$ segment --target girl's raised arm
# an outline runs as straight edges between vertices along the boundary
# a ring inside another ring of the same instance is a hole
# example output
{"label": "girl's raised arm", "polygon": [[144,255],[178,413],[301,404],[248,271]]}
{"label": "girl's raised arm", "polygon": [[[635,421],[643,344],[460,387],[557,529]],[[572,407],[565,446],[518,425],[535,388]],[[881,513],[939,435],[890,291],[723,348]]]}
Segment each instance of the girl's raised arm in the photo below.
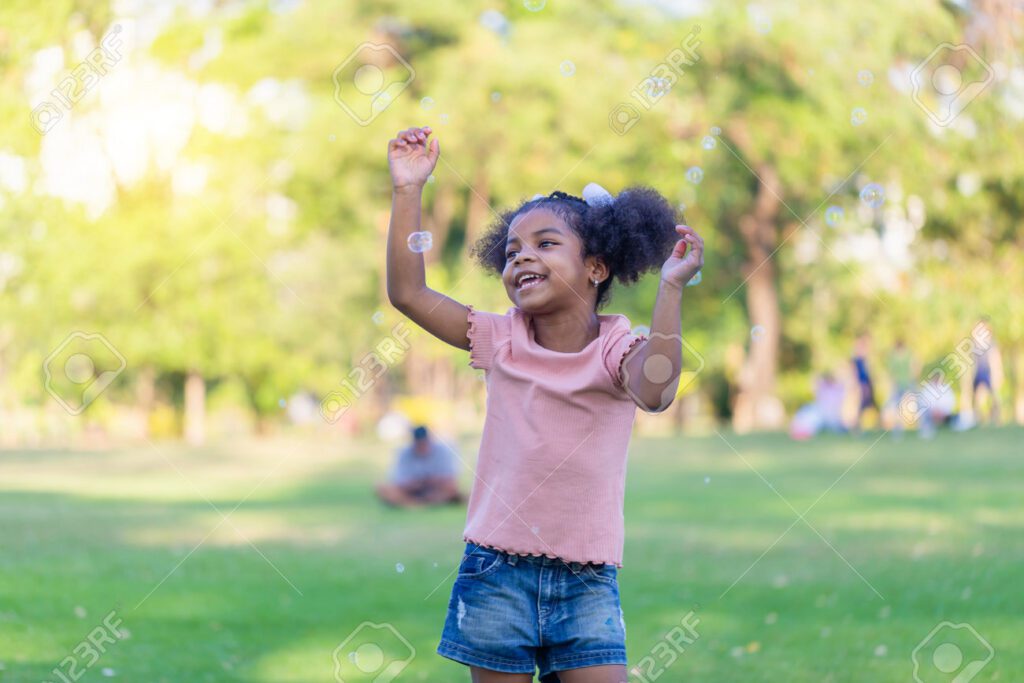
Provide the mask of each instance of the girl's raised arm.
{"label": "girl's raised arm", "polygon": [[423,254],[410,249],[408,241],[411,234],[420,231],[422,190],[439,157],[440,152],[437,138],[427,142],[432,130],[428,127],[401,130],[395,138],[388,142],[388,159],[393,185],[392,215],[389,227],[387,247],[387,294],[392,305],[424,329],[445,342],[468,351],[468,307],[426,286]]}

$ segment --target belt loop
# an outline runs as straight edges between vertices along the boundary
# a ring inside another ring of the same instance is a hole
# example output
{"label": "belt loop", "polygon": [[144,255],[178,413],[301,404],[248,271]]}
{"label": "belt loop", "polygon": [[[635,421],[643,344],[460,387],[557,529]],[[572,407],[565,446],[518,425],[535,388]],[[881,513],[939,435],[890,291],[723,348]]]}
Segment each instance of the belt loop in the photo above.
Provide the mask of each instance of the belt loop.
{"label": "belt loop", "polygon": [[506,553],[506,559],[507,563],[513,566],[517,564],[519,558],[518,555],[511,553]]}

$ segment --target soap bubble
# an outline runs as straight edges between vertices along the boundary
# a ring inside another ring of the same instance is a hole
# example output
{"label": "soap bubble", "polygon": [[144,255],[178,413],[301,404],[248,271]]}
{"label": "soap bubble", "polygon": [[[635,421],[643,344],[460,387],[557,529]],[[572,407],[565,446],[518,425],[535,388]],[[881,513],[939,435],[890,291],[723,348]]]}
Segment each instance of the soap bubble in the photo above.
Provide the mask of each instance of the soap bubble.
{"label": "soap bubble", "polygon": [[875,647],[874,653],[876,657],[883,657],[887,655],[887,645],[882,644]]}
{"label": "soap bubble", "polygon": [[710,131],[712,135],[717,136],[721,135],[721,128],[717,126],[712,126],[714,127],[711,127]]}
{"label": "soap bubble", "polygon": [[395,568],[397,573],[403,573],[405,570],[404,564],[400,563],[396,563]]}
{"label": "soap bubble", "polygon": [[372,316],[372,320],[375,324],[379,325],[384,321],[384,316],[382,312],[376,311]]}
{"label": "soap bubble", "polygon": [[117,674],[114,669],[109,667],[101,668],[101,674],[105,677],[113,677]]}
{"label": "soap bubble", "polygon": [[482,13],[479,20],[481,25],[489,30],[502,37],[507,37],[509,29],[509,23],[506,17],[500,12],[490,8]]}
{"label": "soap bubble", "polygon": [[439,117],[439,120],[441,124],[447,124],[449,120],[449,114],[445,113],[441,113]]}
{"label": "soap bubble", "polygon": [[867,69],[863,69],[858,72],[857,77],[858,83],[862,86],[866,87],[872,85],[874,78],[873,73]]}
{"label": "soap bubble", "polygon": [[524,7],[529,11],[534,12],[538,12],[544,9],[546,5],[546,0],[524,0]]}
{"label": "soap bubble", "polygon": [[861,125],[867,121],[867,113],[865,109],[861,107],[857,107],[852,110],[850,120],[852,125],[857,126]]}
{"label": "soap bubble", "polygon": [[657,99],[665,95],[671,88],[671,83],[667,78],[659,77],[649,77],[643,82],[643,86],[649,99]]}
{"label": "soap bubble", "polygon": [[880,208],[884,202],[884,189],[877,183],[869,183],[860,191],[860,199],[868,206],[872,208]]}
{"label": "soap bubble", "polygon": [[763,6],[759,4],[749,4],[747,8],[748,19],[757,33],[766,34],[771,30],[772,24],[771,16]]}
{"label": "soap bubble", "polygon": [[432,174],[428,176],[427,182],[428,184],[432,184],[436,182],[435,176]]}
{"label": "soap bubble", "polygon": [[699,285],[702,280],[702,271],[698,271],[690,280],[686,285],[687,287]]}
{"label": "soap bubble", "polygon": [[650,331],[649,327],[642,325],[638,325],[631,330],[632,334],[636,336],[650,336]]}
{"label": "soap bubble", "polygon": [[421,99],[420,104],[421,108],[426,111],[431,109],[434,107],[435,103],[434,99],[428,96],[426,96]]}
{"label": "soap bubble", "polygon": [[827,207],[825,214],[825,223],[831,227],[834,227],[840,223],[844,217],[844,211],[841,207],[834,205]]}
{"label": "soap bubble", "polygon": [[432,249],[432,234],[427,230],[422,232],[414,232],[408,236],[408,246],[410,250],[416,253],[422,253]]}
{"label": "soap bubble", "polygon": [[706,476],[704,479],[704,484],[709,484],[711,480],[710,476]]}
{"label": "soap bubble", "polygon": [[686,172],[686,179],[691,183],[695,185],[700,184],[704,175],[703,170],[697,166],[692,166]]}
{"label": "soap bubble", "polygon": [[756,325],[751,328],[750,334],[752,339],[756,341],[764,337],[765,333],[765,328],[761,325]]}
{"label": "soap bubble", "polygon": [[574,63],[569,60],[564,60],[560,65],[560,71],[562,75],[566,77],[570,77],[574,75],[576,71],[576,67]]}
{"label": "soap bubble", "polygon": [[703,149],[708,150],[714,149],[717,143],[714,137],[710,136],[704,136],[702,140],[702,145]]}
{"label": "soap bubble", "polygon": [[493,91],[490,96],[492,102],[499,102],[502,96],[500,92],[498,91]]}
{"label": "soap bubble", "polygon": [[278,403],[279,407],[284,409],[287,405],[287,401],[283,398],[279,398]]}

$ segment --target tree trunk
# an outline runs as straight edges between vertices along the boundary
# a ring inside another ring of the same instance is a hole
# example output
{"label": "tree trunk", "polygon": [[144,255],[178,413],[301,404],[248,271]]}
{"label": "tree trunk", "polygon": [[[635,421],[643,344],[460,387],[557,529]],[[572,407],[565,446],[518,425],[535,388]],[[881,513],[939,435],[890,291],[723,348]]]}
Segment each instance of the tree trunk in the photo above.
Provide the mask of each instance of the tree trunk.
{"label": "tree trunk", "polygon": [[478,170],[469,193],[466,222],[466,241],[469,246],[473,245],[494,216],[493,211],[490,206],[489,183],[489,176],[485,167],[481,166]]}
{"label": "tree trunk", "polygon": [[453,184],[445,184],[437,188],[430,213],[424,217],[424,222],[433,233],[433,240],[439,253],[447,239],[455,209],[456,198]]}
{"label": "tree trunk", "polygon": [[184,387],[184,428],[186,441],[189,445],[196,446],[202,445],[205,440],[205,396],[206,390],[204,377],[197,371],[193,370],[187,374]]}
{"label": "tree trunk", "polygon": [[781,185],[776,171],[771,165],[763,164],[756,169],[760,182],[752,211],[740,218],[739,227],[746,247],[747,259],[744,268],[746,298],[751,327],[750,346],[739,380],[739,389],[733,417],[733,427],[738,433],[761,429],[778,429],[784,425],[784,409],[775,392],[781,334],[781,319],[776,282],[776,269],[772,258],[777,247],[778,233],[776,225],[781,204]]}
{"label": "tree trunk", "polygon": [[1013,395],[1014,415],[1016,423],[1020,425],[1024,425],[1024,346],[1018,346],[1013,350],[1014,360],[1014,388]]}
{"label": "tree trunk", "polygon": [[136,402],[139,418],[139,431],[143,438],[150,438],[149,422],[156,395],[156,372],[152,366],[144,366],[137,377],[136,388]]}

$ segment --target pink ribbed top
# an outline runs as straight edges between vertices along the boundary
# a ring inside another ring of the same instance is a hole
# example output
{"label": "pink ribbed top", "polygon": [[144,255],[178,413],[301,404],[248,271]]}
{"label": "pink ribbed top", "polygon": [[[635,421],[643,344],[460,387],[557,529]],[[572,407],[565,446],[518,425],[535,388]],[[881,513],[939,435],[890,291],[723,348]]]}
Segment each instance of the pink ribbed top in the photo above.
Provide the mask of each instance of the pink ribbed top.
{"label": "pink ribbed top", "polygon": [[569,561],[609,563],[621,568],[624,537],[623,505],[628,443],[637,407],[620,384],[619,369],[623,357],[640,338],[631,333],[628,319],[620,315],[599,315],[600,335],[579,353],[563,353],[546,349],[535,342],[530,317],[514,306],[504,315],[469,310],[470,366],[485,370],[487,386],[486,415],[476,472],[468,506],[464,540],[515,554],[544,555]]}

